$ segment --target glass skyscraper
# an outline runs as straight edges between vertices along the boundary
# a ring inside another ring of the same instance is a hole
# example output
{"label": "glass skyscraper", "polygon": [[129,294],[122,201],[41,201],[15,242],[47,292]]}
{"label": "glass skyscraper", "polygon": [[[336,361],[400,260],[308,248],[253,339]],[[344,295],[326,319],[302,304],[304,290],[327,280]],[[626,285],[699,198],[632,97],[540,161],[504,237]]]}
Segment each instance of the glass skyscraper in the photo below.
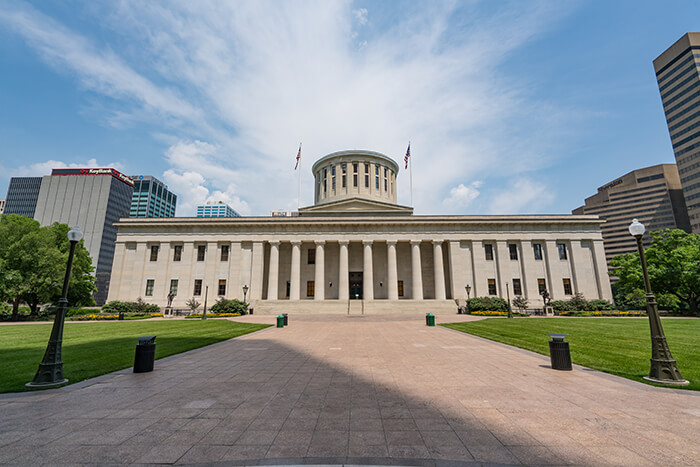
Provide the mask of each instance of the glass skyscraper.
{"label": "glass skyscraper", "polygon": [[154,177],[141,175],[137,176],[131,176],[135,184],[129,217],[147,218],[170,217],[174,217],[175,215],[177,200],[177,196],[168,190],[166,185]]}
{"label": "glass skyscraper", "polygon": [[217,203],[209,203],[202,205],[197,205],[197,210],[196,217],[241,217],[240,214],[230,207],[229,205],[220,201]]}
{"label": "glass skyscraper", "polygon": [[36,208],[42,181],[42,177],[11,177],[5,204],[4,214],[19,214],[30,218],[34,218]]}
{"label": "glass skyscraper", "polygon": [[686,34],[659,56],[653,62],[672,144],[693,233],[700,233],[700,31]]}

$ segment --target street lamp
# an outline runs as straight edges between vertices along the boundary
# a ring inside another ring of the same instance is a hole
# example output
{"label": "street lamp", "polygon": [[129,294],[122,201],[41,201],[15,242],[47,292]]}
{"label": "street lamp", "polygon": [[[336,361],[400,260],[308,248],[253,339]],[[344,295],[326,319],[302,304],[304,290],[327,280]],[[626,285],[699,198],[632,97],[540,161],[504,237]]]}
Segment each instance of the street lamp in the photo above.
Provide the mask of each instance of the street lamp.
{"label": "street lamp", "polygon": [[469,314],[469,306],[468,302],[470,298],[470,295],[471,287],[468,283],[465,287],[465,288],[467,295],[467,301],[465,306],[465,310],[466,314]]}
{"label": "street lamp", "polygon": [[513,316],[511,308],[509,292],[509,282],[507,281],[505,282],[507,294],[508,310],[508,318],[513,318]]}
{"label": "street lamp", "polygon": [[244,295],[244,299],[243,302],[246,303],[246,296],[249,289],[250,288],[246,285],[245,285],[242,287]]}
{"label": "street lamp", "polygon": [[67,296],[72,265],[74,255],[76,246],[83,236],[78,226],[74,226],[68,233],[67,237],[70,243],[70,247],[68,259],[61,297],[58,302],[59,303],[48,344],[42,362],[41,362],[33,380],[24,385],[28,388],[45,388],[57,386],[68,382],[63,373],[62,350],[62,341],[65,317],[68,303]]}
{"label": "street lamp", "polygon": [[629,227],[630,234],[636,238],[645,283],[646,295],[646,307],[649,320],[652,345],[652,351],[651,366],[649,376],[643,378],[651,382],[672,385],[686,385],[690,383],[683,378],[671,353],[661,324],[656,302],[655,297],[651,290],[644,249],[642,243],[642,237],[645,231],[645,226],[633,218],[633,222]]}
{"label": "street lamp", "polygon": [[207,303],[208,293],[208,283],[206,283],[205,286],[205,296],[203,313],[201,320],[206,320]]}

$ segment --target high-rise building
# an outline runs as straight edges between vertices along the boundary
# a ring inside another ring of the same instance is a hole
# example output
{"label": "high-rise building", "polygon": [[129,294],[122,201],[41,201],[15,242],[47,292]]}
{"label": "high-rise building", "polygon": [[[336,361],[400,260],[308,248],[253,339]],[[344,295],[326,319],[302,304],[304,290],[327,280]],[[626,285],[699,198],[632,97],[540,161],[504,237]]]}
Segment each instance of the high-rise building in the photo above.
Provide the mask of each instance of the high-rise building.
{"label": "high-rise building", "polygon": [[700,31],[686,34],[659,56],[653,62],[678,170],[693,233],[700,233]]}
{"label": "high-rise building", "polygon": [[647,227],[643,242],[648,245],[650,241],[649,232],[669,228],[678,228],[690,232],[689,221],[677,168],[675,164],[661,164],[632,171],[598,188],[598,192],[585,200],[585,205],[573,210],[573,214],[597,215],[606,221],[601,227],[607,261],[617,255],[637,251],[636,240],[630,235],[628,228],[635,217]]}
{"label": "high-rise building", "polygon": [[134,187],[133,180],[112,168],[70,168],[70,169],[53,169],[51,176],[46,176],[42,178],[34,217],[42,225],[49,225],[55,222],[65,223],[71,226],[78,225],[84,234],[83,239],[95,267],[96,287],[95,299],[98,304],[103,304],[107,297],[115,245],[117,229],[114,225],[121,217],[128,217]]}
{"label": "high-rise building", "polygon": [[4,213],[5,203],[5,199],[0,199],[0,214],[2,214]]}
{"label": "high-rise building", "polygon": [[11,177],[5,202],[4,214],[17,214],[32,218],[34,217],[36,207],[42,180],[42,177]]}
{"label": "high-rise building", "polygon": [[210,202],[203,205],[198,205],[197,208],[196,217],[241,217],[240,214],[230,207],[229,205],[221,201],[214,203]]}
{"label": "high-rise building", "polygon": [[158,218],[163,217],[174,217],[175,215],[177,200],[177,196],[173,193],[159,180],[151,176],[137,175],[139,176],[131,176],[134,182],[134,190],[129,217],[149,218],[154,217]]}

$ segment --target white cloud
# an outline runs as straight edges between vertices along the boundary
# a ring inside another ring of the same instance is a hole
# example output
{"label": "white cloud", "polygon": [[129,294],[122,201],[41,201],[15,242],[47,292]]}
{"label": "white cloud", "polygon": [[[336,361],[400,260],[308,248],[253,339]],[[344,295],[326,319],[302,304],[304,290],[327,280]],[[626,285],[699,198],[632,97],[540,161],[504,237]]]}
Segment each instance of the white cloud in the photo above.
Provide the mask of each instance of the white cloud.
{"label": "white cloud", "polygon": [[100,164],[95,157],[82,162],[75,162],[67,163],[63,161],[53,160],[49,160],[10,169],[6,169],[6,173],[11,177],[45,176],[51,174],[52,169],[57,168],[85,168],[89,167],[114,168],[123,172],[124,170],[123,165],[118,162],[111,162],[107,164]]}
{"label": "white cloud", "polygon": [[476,199],[480,194],[479,188],[482,186],[483,182],[479,181],[475,181],[467,186],[461,183],[457,186],[450,189],[450,194],[447,198],[443,199],[442,204],[447,207],[451,211],[458,211],[470,205],[472,201]]}
{"label": "white cloud", "polygon": [[492,197],[490,205],[490,212],[493,214],[523,214],[540,212],[554,200],[554,194],[548,186],[542,183],[533,181],[526,178],[518,178],[505,185],[507,187],[501,190]]}
{"label": "white cloud", "polygon": [[[359,148],[380,151],[400,162],[409,138],[412,142],[416,213],[433,213],[452,186],[456,202],[467,203],[475,187],[458,185],[467,175],[479,180],[495,167],[507,177],[542,168],[551,158],[566,115],[547,103],[531,99],[528,84],[510,67],[499,67],[516,51],[559,19],[567,8],[559,4],[513,2],[493,13],[457,11],[468,5],[422,3],[392,12],[392,23],[380,24],[373,13],[375,32],[363,34],[359,47],[352,26],[367,23],[368,12],[347,2],[149,2],[125,1],[90,4],[84,14],[93,15],[104,34],[80,34],[29,6],[12,4],[0,12],[0,21],[23,37],[50,65],[76,76],[82,85],[109,98],[104,105],[112,109],[109,119],[123,129],[131,118],[149,122],[159,141],[166,141],[164,179],[179,196],[178,214],[185,214],[218,190],[244,213],[266,214],[272,209],[297,206],[297,174],[293,170],[298,142],[304,141],[302,168],[302,206],[312,203],[313,185],[309,169],[314,160],[336,150]],[[399,203],[409,204],[408,174],[399,173]],[[139,161],[130,161],[130,170],[137,173]]]}

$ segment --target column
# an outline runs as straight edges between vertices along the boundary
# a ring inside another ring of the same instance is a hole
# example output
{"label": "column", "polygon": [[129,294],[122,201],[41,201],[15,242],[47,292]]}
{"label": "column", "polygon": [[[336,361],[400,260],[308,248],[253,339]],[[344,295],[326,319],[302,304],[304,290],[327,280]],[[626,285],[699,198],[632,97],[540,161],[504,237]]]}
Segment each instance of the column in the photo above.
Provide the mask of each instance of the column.
{"label": "column", "polygon": [[293,241],[292,244],[290,290],[290,300],[300,300],[300,276],[301,246],[301,242],[297,241]]}
{"label": "column", "polygon": [[398,300],[398,283],[397,264],[396,245],[396,241],[387,241],[387,271],[388,293],[388,300]]}
{"label": "column", "polygon": [[220,260],[220,255],[217,242],[212,242],[208,242],[206,247],[205,266],[204,282],[203,286],[209,285],[209,298],[213,304],[216,300],[218,295],[218,277],[216,277],[217,264]]}
{"label": "column", "polygon": [[[480,297],[479,293],[484,294],[485,281],[483,269],[485,260],[484,257],[484,248],[482,240],[473,240],[471,244],[472,281],[470,284],[471,286],[470,297]],[[478,280],[481,279],[481,284]]]}
{"label": "column", "polygon": [[[172,251],[170,242],[161,242],[161,246],[158,259],[160,263],[165,262],[164,271],[162,267],[159,267],[159,272],[156,278],[155,286],[156,285],[155,290],[161,289],[162,293],[158,293],[154,290],[155,299],[167,306],[167,297],[169,293],[169,282],[170,268],[172,260]],[[117,264],[115,255],[114,265]]]}
{"label": "column", "polygon": [[249,292],[248,296],[252,300],[258,300],[262,298],[264,271],[264,245],[262,241],[258,242],[253,242],[250,277]]}
{"label": "column", "polygon": [[124,271],[126,251],[126,246],[124,242],[116,242],[111,278],[110,288],[108,294],[108,301],[117,300],[121,300],[122,294],[122,288],[125,277]]}
{"label": "column", "polygon": [[340,241],[339,258],[339,277],[338,281],[339,295],[339,300],[349,300],[349,262],[348,251],[349,241]]}
{"label": "column", "polygon": [[598,288],[599,298],[611,301],[613,299],[609,277],[607,273],[608,271],[604,248],[604,244],[602,240],[592,240],[593,260]]}
{"label": "column", "polygon": [[325,296],[325,266],[324,247],[325,241],[315,241],[316,246],[315,269],[315,277],[314,300],[324,300]]}
{"label": "column", "polygon": [[242,258],[242,250],[240,241],[231,241],[229,256],[229,267],[227,293],[227,297],[238,298],[243,299],[242,287],[240,270]]}
{"label": "column", "polygon": [[[495,260],[496,270],[497,294],[500,298],[507,299],[507,293],[505,283],[508,282],[512,282],[512,272],[510,265],[510,254],[507,241],[498,240],[496,243],[496,256]],[[512,291],[512,284],[510,286]]]}
{"label": "column", "polygon": [[[558,249],[555,241],[547,240],[545,243],[545,257],[547,269],[547,291],[549,292],[551,300],[562,298],[564,294],[559,292],[563,287],[559,272],[559,262]],[[557,268],[556,273],[554,270],[555,266]],[[557,284],[553,283],[558,280]]]}
{"label": "column", "polygon": [[412,259],[412,300],[423,300],[423,291],[421,267],[420,245],[421,241],[411,241]]}
{"label": "column", "polygon": [[371,241],[363,241],[364,258],[363,269],[363,299],[368,300],[374,300],[373,266],[372,247],[373,242]]}
{"label": "column", "polygon": [[435,300],[446,300],[445,281],[442,249],[442,241],[433,241],[434,272],[435,290]]}
{"label": "column", "polygon": [[537,284],[537,266],[536,261],[534,258],[534,252],[531,240],[521,240],[521,267],[523,294],[530,302],[530,306],[535,306],[535,304],[539,298],[539,294]]}
{"label": "column", "polygon": [[580,240],[571,240],[569,243],[569,263],[571,274],[572,287],[574,294],[579,293],[586,295],[585,285],[580,281],[579,275],[584,275],[580,268],[584,268],[584,252]]}
{"label": "column", "polygon": [[267,300],[278,300],[279,259],[279,249],[280,241],[269,241],[270,246],[269,267]]}

